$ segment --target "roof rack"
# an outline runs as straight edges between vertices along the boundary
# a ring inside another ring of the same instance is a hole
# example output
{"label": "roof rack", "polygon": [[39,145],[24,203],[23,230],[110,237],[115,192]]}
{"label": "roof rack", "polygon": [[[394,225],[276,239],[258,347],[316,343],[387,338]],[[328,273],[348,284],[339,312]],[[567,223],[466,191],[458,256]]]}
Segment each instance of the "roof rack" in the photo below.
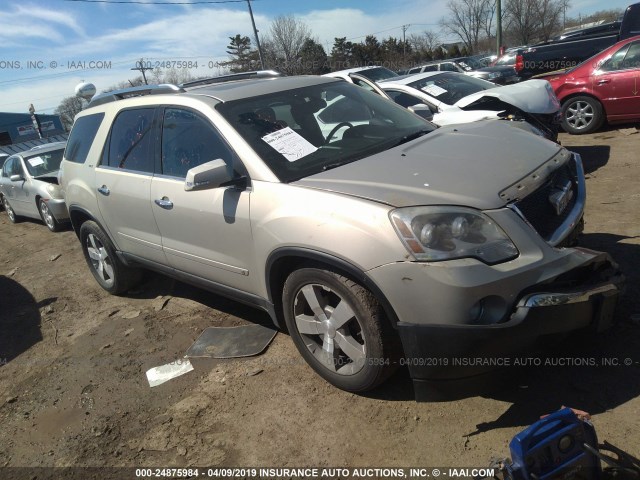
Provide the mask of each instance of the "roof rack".
{"label": "roof rack", "polygon": [[184,88],[206,85],[226,82],[245,79],[273,78],[282,76],[282,74],[273,70],[261,70],[259,71],[254,71],[237,73],[213,77],[191,81],[180,84],[179,87]]}
{"label": "roof rack", "polygon": [[87,108],[108,103],[126,98],[149,95],[160,94],[168,94],[185,92],[185,90],[176,85],[168,84],[161,84],[159,85],[146,85],[107,92],[94,96],[90,102]]}

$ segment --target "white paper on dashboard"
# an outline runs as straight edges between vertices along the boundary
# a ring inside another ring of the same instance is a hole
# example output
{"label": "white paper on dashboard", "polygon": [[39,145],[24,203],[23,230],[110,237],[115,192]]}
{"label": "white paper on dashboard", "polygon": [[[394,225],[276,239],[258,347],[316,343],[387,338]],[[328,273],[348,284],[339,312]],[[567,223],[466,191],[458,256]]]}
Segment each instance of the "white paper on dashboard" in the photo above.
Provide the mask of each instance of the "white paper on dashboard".
{"label": "white paper on dashboard", "polygon": [[39,156],[35,157],[34,157],[27,160],[32,167],[36,167],[44,164],[44,160]]}
{"label": "white paper on dashboard", "polygon": [[423,91],[429,94],[434,96],[438,96],[444,93],[447,93],[447,90],[436,85],[429,85],[421,89],[423,90]]}
{"label": "white paper on dashboard", "polygon": [[293,162],[302,158],[316,151],[317,148],[289,127],[287,127],[264,136],[260,137],[273,148],[285,157],[289,162]]}

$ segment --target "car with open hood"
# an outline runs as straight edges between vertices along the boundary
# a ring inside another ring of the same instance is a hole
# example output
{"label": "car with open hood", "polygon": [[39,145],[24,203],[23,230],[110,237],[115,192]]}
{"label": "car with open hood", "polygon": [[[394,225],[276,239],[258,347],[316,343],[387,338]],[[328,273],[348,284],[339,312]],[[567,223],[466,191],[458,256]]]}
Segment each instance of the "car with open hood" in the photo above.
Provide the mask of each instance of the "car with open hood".
{"label": "car with open hood", "polygon": [[515,127],[529,131],[556,142],[561,119],[560,104],[549,83],[544,80],[533,80],[505,86],[498,86],[490,82],[454,72],[427,72],[382,80],[375,84],[356,74],[352,74],[360,85],[376,91],[404,107],[423,112],[428,109],[427,117],[440,126],[488,120],[505,120]]}
{"label": "car with open hood", "polygon": [[[478,122],[440,128],[380,96],[338,79],[322,77],[275,77],[266,73],[252,72],[178,85],[147,86],[100,94],[76,117],[64,156],[61,178],[72,222],[88,266],[98,284],[111,293],[124,293],[140,279],[140,268],[149,268],[267,311],[276,325],[287,331],[301,355],[318,374],[337,387],[355,392],[373,389],[401,365],[408,366],[418,393],[431,381],[480,375],[490,366],[456,366],[452,358],[513,354],[527,349],[543,337],[586,328],[602,330],[611,325],[621,280],[615,264],[606,254],[574,247],[581,230],[586,194],[581,158],[559,145],[500,122]],[[329,131],[320,124],[343,119]],[[351,112],[355,124],[339,112]]]}
{"label": "car with open hood", "polygon": [[57,177],[66,142],[56,142],[38,146],[26,151],[9,156],[4,162],[0,175],[0,199],[11,222],[16,223],[23,217],[41,219],[51,231],[58,231],[68,219],[68,212],[59,186]]}

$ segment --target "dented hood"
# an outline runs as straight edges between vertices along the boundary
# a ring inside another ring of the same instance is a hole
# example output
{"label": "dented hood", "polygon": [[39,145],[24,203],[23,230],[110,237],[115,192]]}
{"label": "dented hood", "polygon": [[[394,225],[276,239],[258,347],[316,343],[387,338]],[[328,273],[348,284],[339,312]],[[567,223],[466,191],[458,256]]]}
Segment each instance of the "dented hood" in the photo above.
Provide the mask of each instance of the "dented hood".
{"label": "dented hood", "polygon": [[495,98],[528,113],[541,114],[552,114],[560,110],[560,104],[551,86],[548,81],[539,79],[535,79],[482,91],[466,96],[453,105],[463,109],[479,104],[486,98]]}
{"label": "dented hood", "polygon": [[397,207],[424,205],[460,205],[483,209],[500,208],[506,203],[499,193],[528,175],[559,152],[561,147],[552,142],[510,126],[507,122],[484,121],[440,128],[411,142],[351,163],[292,182],[295,185],[331,191],[376,201]]}

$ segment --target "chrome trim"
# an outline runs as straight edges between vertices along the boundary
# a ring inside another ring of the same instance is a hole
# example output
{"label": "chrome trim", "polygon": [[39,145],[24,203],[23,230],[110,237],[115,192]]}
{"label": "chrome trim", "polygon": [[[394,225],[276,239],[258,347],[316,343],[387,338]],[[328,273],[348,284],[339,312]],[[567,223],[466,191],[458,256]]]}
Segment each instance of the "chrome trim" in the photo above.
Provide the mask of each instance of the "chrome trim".
{"label": "chrome trim", "polygon": [[[576,166],[576,189],[577,191],[575,204],[568,216],[547,241],[548,244],[555,247],[567,238],[583,216],[586,200],[586,187],[584,171],[582,163],[581,156],[575,152],[571,152]],[[507,206],[516,213],[528,225],[535,231],[537,231],[513,202]]]}
{"label": "chrome trim", "polygon": [[585,291],[566,293],[537,293],[525,296],[519,302],[517,307],[526,307],[530,308],[573,304],[587,302],[592,296],[618,290],[617,286],[613,284],[607,284]]}

